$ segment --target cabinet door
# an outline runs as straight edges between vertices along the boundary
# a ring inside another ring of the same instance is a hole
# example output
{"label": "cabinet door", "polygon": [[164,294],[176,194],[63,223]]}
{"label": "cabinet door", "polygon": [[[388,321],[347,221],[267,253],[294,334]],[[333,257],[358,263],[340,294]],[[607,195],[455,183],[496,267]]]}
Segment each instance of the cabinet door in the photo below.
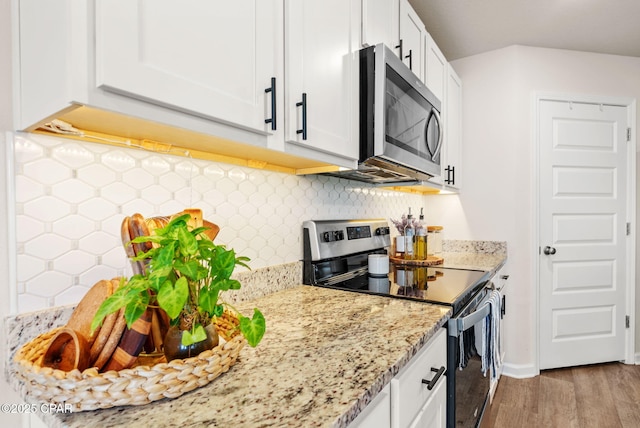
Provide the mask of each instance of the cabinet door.
{"label": "cabinet door", "polygon": [[415,11],[407,0],[400,0],[400,20],[399,24],[400,38],[402,45],[402,59],[421,80],[424,81],[425,77],[424,72],[424,47],[426,31],[424,25]]}
{"label": "cabinet door", "polygon": [[276,89],[282,90],[282,41],[283,35],[282,12],[282,0],[227,1],[221,0],[191,0],[184,2],[169,0],[96,0],[97,85],[105,89],[127,94],[148,101],[265,133],[272,133],[272,123],[264,123],[273,115],[271,100],[273,92],[265,92],[271,85],[272,76],[276,78]]}
{"label": "cabinet door", "polygon": [[[433,381],[439,375],[434,386],[439,387],[446,383],[446,376],[442,373],[446,368],[446,346],[446,332],[443,328],[426,344],[400,372],[397,376],[391,380],[391,406],[392,428],[404,428],[410,425],[421,413],[425,406],[439,389],[434,388],[429,390],[425,382]],[[444,400],[446,401],[446,392]]]}
{"label": "cabinet door", "polygon": [[395,52],[397,52],[396,46],[398,45],[399,37],[399,0],[362,0],[362,46],[372,46],[382,42]]}
{"label": "cabinet door", "polygon": [[355,0],[291,0],[285,2],[285,71],[287,78],[287,88],[285,106],[286,133],[287,151],[298,154],[297,147],[309,148],[317,152],[340,156],[351,161],[358,159],[357,106],[357,52],[360,46],[360,2]]}
{"label": "cabinet door", "polygon": [[426,85],[430,90],[440,101],[444,102],[447,77],[447,68],[448,64],[446,59],[428,32],[425,36],[426,46],[426,59],[425,82]]}
{"label": "cabinet door", "polygon": [[383,389],[362,412],[358,415],[356,419],[349,424],[349,428],[390,428],[390,386],[386,385]]}
{"label": "cabinet door", "polygon": [[458,189],[461,189],[461,163],[462,141],[462,82],[452,67],[448,64],[447,68],[446,93],[444,109],[445,115],[444,152],[442,177],[445,185]]}
{"label": "cabinet door", "polygon": [[441,379],[428,401],[420,411],[410,426],[410,428],[446,428],[446,402],[447,398],[446,389],[446,381]]}

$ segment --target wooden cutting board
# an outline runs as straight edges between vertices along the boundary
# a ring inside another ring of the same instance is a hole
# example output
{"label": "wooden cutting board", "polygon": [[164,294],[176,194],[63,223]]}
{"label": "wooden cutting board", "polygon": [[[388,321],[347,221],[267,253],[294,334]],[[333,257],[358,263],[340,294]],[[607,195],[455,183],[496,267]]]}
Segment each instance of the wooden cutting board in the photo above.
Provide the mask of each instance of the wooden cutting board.
{"label": "wooden cutting board", "polygon": [[118,345],[108,362],[102,371],[106,372],[110,370],[122,370],[131,367],[136,361],[137,357],[141,351],[149,333],[151,327],[152,309],[148,308],[139,319],[132,324],[131,329],[126,329],[122,335]]}
{"label": "wooden cutting board", "polygon": [[[89,362],[91,367],[96,362],[100,354],[107,343],[116,324],[118,319],[118,316],[121,315],[119,311],[113,313],[106,316],[92,345],[90,345]],[[119,286],[120,278],[115,278],[111,280],[114,292]]]}
{"label": "wooden cutting board", "polygon": [[100,329],[95,329],[97,330],[91,333],[91,324],[95,314],[102,303],[105,300],[113,293],[114,289],[112,281],[108,280],[101,280],[94,285],[85,295],[73,312],[66,326],[66,327],[75,331],[84,338],[88,346],[91,347],[99,334]]}
{"label": "wooden cutting board", "polygon": [[90,367],[95,367],[100,371],[107,362],[108,362],[119,343],[124,331],[126,328],[126,321],[124,317],[124,307],[120,311],[116,312],[116,321],[104,345],[97,356],[95,361],[90,362]]}

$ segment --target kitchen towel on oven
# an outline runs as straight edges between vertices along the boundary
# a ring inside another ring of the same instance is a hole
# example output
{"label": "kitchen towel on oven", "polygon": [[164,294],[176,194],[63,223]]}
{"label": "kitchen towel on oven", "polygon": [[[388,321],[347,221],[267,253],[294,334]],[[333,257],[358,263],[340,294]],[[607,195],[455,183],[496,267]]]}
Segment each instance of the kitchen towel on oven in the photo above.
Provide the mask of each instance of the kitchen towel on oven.
{"label": "kitchen towel on oven", "polygon": [[461,370],[467,366],[468,362],[471,357],[479,355],[476,346],[476,339],[475,326],[471,326],[468,330],[463,331],[459,338],[458,368]]}
{"label": "kitchen towel on oven", "polygon": [[502,365],[501,359],[500,338],[500,321],[502,297],[499,291],[493,290],[484,301],[490,305],[490,313],[483,321],[481,331],[476,336],[476,342],[482,362],[482,371],[485,376],[490,367],[492,370],[491,374],[493,378],[497,373],[497,368]]}

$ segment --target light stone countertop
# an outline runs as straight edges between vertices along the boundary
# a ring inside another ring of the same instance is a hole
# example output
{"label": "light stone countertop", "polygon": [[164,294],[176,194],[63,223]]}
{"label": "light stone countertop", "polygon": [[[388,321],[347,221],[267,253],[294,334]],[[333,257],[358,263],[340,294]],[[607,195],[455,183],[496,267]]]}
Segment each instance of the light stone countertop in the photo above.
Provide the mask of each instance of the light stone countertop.
{"label": "light stone countertop", "polygon": [[[157,401],[144,406],[127,406],[67,415],[39,414],[47,425],[54,427],[86,427],[152,426],[156,428],[179,426],[222,426],[247,427],[292,426],[346,427],[451,316],[451,308],[407,300],[307,286],[295,285],[301,275],[301,263],[292,263],[273,268],[263,269],[240,278],[243,282],[243,294],[229,300],[244,313],[251,314],[254,306],[260,308],[267,319],[267,333],[257,349],[245,345],[235,366],[208,385],[177,398]],[[9,359],[5,374],[13,388],[19,391],[25,388],[13,373],[12,357],[21,345],[42,332],[64,324],[74,308],[69,306],[9,317],[6,323]],[[442,267],[485,271],[486,280],[507,262],[506,243],[487,241],[445,241]]]}
{"label": "light stone countertop", "polygon": [[307,286],[298,286],[235,305],[244,313],[251,313],[254,306],[260,308],[267,321],[267,332],[257,348],[244,347],[235,366],[208,385],[173,399],[165,399],[142,406],[127,406],[70,414],[42,415],[46,424],[55,427],[129,427],[133,426],[172,427],[226,426],[233,427],[345,427],[449,319],[451,308],[406,300]]}

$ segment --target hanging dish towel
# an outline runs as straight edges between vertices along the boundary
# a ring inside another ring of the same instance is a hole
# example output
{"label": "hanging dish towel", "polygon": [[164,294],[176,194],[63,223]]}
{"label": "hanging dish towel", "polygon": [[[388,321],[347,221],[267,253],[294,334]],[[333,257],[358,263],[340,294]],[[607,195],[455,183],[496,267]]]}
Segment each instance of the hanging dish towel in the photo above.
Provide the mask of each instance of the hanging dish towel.
{"label": "hanging dish towel", "polygon": [[476,331],[475,326],[471,326],[470,328],[462,333],[459,338],[458,368],[460,370],[464,369],[467,365],[470,358],[474,356],[479,355],[478,351],[476,347]]}
{"label": "hanging dish towel", "polygon": [[500,322],[502,299],[500,292],[496,290],[492,290],[482,303],[490,305],[490,313],[483,320],[480,324],[480,328],[476,329],[475,339],[476,347],[481,358],[481,368],[483,375],[487,376],[487,371],[491,368],[493,378],[497,373],[497,369],[502,365],[500,343]]}

